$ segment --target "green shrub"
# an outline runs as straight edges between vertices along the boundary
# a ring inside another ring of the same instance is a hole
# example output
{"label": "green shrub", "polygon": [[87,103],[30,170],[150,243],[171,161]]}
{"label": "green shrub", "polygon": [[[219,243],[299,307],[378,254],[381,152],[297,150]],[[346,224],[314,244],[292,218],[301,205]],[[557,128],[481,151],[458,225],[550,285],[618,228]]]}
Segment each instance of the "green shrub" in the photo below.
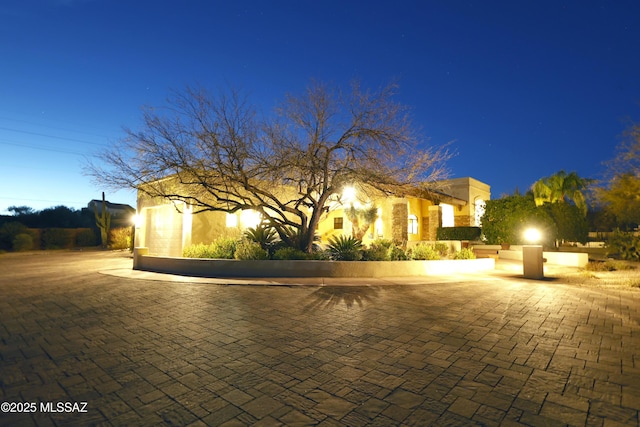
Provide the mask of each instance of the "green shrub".
{"label": "green shrub", "polygon": [[201,243],[199,244],[193,244],[186,247],[183,250],[182,256],[188,258],[211,258],[211,252],[210,245],[206,245]]}
{"label": "green shrub", "polygon": [[369,247],[363,251],[363,260],[372,261],[386,261],[390,260],[390,253],[393,242],[389,240],[378,239],[370,243]]}
{"label": "green shrub", "polygon": [[20,234],[28,234],[29,232],[26,226],[19,222],[12,221],[4,224],[0,228],[0,249],[9,250],[13,249],[13,243],[16,237]]}
{"label": "green shrub", "polygon": [[267,250],[263,249],[260,244],[254,241],[243,239],[236,244],[235,252],[234,257],[239,260],[265,260],[269,258]]}
{"label": "green shrub", "polygon": [[183,257],[192,258],[205,258],[228,259],[233,259],[236,247],[237,241],[232,238],[221,237],[215,240],[215,241],[208,245],[200,243],[188,246],[183,249]]}
{"label": "green shrub", "polygon": [[449,246],[447,243],[441,242],[436,242],[434,245],[434,249],[439,253],[441,258],[446,258],[449,253]]}
{"label": "green shrub", "polygon": [[453,258],[457,260],[470,259],[476,259],[475,253],[474,253],[472,249],[466,248],[462,248],[462,249],[454,254]]}
{"label": "green shrub", "polygon": [[408,254],[400,247],[395,245],[394,245],[390,247],[389,252],[389,260],[392,261],[402,261],[409,260],[410,258]]}
{"label": "green shrub", "polygon": [[16,236],[13,242],[13,251],[27,251],[33,249],[33,239],[31,235],[27,233],[21,233]]}
{"label": "green shrub", "polygon": [[119,249],[127,249],[131,248],[131,227],[123,227],[121,228],[112,228],[109,233],[109,247],[116,250]]}
{"label": "green shrub", "polygon": [[75,243],[77,247],[86,247],[97,246],[99,243],[98,238],[94,230],[89,228],[85,229],[78,229],[75,239]]}
{"label": "green shrub", "polygon": [[475,241],[480,240],[481,236],[482,229],[480,227],[462,226],[458,226],[456,227],[439,227],[437,230],[437,240],[446,240]]}
{"label": "green shrub", "polygon": [[42,245],[45,250],[56,249],[64,249],[73,247],[74,240],[73,237],[73,229],[53,228],[47,228],[42,231]]}
{"label": "green shrub", "polygon": [[330,255],[331,259],[342,261],[357,261],[362,259],[362,241],[351,236],[338,235],[340,236],[334,236],[329,239],[328,251]]}
{"label": "green shrub", "polygon": [[209,247],[210,253],[210,258],[229,259],[233,259],[236,248],[237,243],[236,239],[224,237],[220,237],[212,242]]}
{"label": "green shrub", "polygon": [[273,259],[278,260],[304,260],[309,258],[308,254],[298,249],[290,247],[283,247],[278,249],[274,252]]}
{"label": "green shrub", "polygon": [[607,243],[607,247],[611,250],[610,252],[618,254],[622,259],[629,260],[640,260],[640,237],[631,232],[626,232],[616,229],[610,237]]}
{"label": "green shrub", "polygon": [[440,253],[436,250],[434,246],[429,244],[420,243],[412,249],[412,258],[415,260],[437,260],[441,259]]}
{"label": "green shrub", "polygon": [[591,271],[613,271],[632,270],[636,267],[628,262],[616,260],[598,261],[590,260],[586,266],[586,270]]}

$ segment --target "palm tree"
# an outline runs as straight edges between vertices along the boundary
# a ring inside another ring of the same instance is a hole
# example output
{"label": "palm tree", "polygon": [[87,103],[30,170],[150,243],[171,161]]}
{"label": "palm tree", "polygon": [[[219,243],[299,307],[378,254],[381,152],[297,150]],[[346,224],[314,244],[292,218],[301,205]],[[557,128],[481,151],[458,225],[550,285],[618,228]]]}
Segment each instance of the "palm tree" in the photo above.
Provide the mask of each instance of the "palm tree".
{"label": "palm tree", "polygon": [[532,187],[535,202],[537,206],[547,203],[565,202],[572,201],[586,216],[587,208],[586,199],[583,192],[592,181],[591,179],[583,178],[579,177],[576,172],[566,173],[563,169],[553,175],[541,179],[535,182]]}

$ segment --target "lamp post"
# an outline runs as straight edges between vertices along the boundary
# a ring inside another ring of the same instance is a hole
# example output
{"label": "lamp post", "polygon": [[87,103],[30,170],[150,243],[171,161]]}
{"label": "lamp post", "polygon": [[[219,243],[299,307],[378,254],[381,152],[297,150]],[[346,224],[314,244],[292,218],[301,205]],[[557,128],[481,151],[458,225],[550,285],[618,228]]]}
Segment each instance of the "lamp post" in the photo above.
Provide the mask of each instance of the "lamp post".
{"label": "lamp post", "polygon": [[523,269],[524,277],[530,279],[544,279],[543,264],[544,261],[543,256],[543,249],[542,245],[537,244],[541,239],[540,231],[534,228],[530,228],[525,231],[524,239],[532,244],[523,246]]}

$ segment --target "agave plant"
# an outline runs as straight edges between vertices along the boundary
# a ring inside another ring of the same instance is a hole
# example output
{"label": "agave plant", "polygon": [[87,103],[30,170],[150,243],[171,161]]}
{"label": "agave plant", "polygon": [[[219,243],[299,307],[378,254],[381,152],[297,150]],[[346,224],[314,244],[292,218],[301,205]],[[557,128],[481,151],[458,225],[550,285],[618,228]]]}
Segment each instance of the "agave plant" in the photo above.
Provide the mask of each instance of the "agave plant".
{"label": "agave plant", "polygon": [[246,239],[259,243],[262,249],[268,250],[274,245],[278,238],[276,231],[272,227],[262,224],[255,227],[247,229],[244,234]]}
{"label": "agave plant", "polygon": [[340,235],[331,237],[329,240],[328,250],[333,260],[346,261],[356,261],[362,259],[363,254],[362,251],[362,240],[349,236]]}

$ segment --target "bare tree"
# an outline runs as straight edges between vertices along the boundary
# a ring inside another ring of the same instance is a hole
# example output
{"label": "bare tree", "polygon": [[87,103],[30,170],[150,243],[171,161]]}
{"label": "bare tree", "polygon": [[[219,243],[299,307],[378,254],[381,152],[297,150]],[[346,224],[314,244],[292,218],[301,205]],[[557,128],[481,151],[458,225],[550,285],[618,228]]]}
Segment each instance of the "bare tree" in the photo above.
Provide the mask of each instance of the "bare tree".
{"label": "bare tree", "polygon": [[596,200],[610,213],[615,217],[619,225],[626,227],[634,227],[640,224],[640,124],[633,124],[623,133],[624,137],[616,148],[616,154],[614,158],[606,162],[606,180],[603,185],[595,189]]}
{"label": "bare tree", "polygon": [[390,85],[374,92],[362,90],[358,84],[353,84],[348,93],[313,81],[301,96],[288,95],[272,115],[262,120],[244,97],[233,91],[215,96],[204,90],[187,89],[173,96],[167,110],[145,109],[141,130],[126,129],[127,137],[99,156],[100,163],[90,162],[87,171],[101,183],[117,188],[134,188],[150,196],[188,203],[194,212],[209,211],[233,212],[249,209],[256,210],[287,244],[306,251],[312,251],[314,231],[321,219],[346,186],[357,184],[361,188],[382,194],[417,195],[430,191],[432,182],[446,177],[445,162],[451,157],[446,147],[430,147],[417,137],[409,119],[408,109],[394,101],[395,85]]}

